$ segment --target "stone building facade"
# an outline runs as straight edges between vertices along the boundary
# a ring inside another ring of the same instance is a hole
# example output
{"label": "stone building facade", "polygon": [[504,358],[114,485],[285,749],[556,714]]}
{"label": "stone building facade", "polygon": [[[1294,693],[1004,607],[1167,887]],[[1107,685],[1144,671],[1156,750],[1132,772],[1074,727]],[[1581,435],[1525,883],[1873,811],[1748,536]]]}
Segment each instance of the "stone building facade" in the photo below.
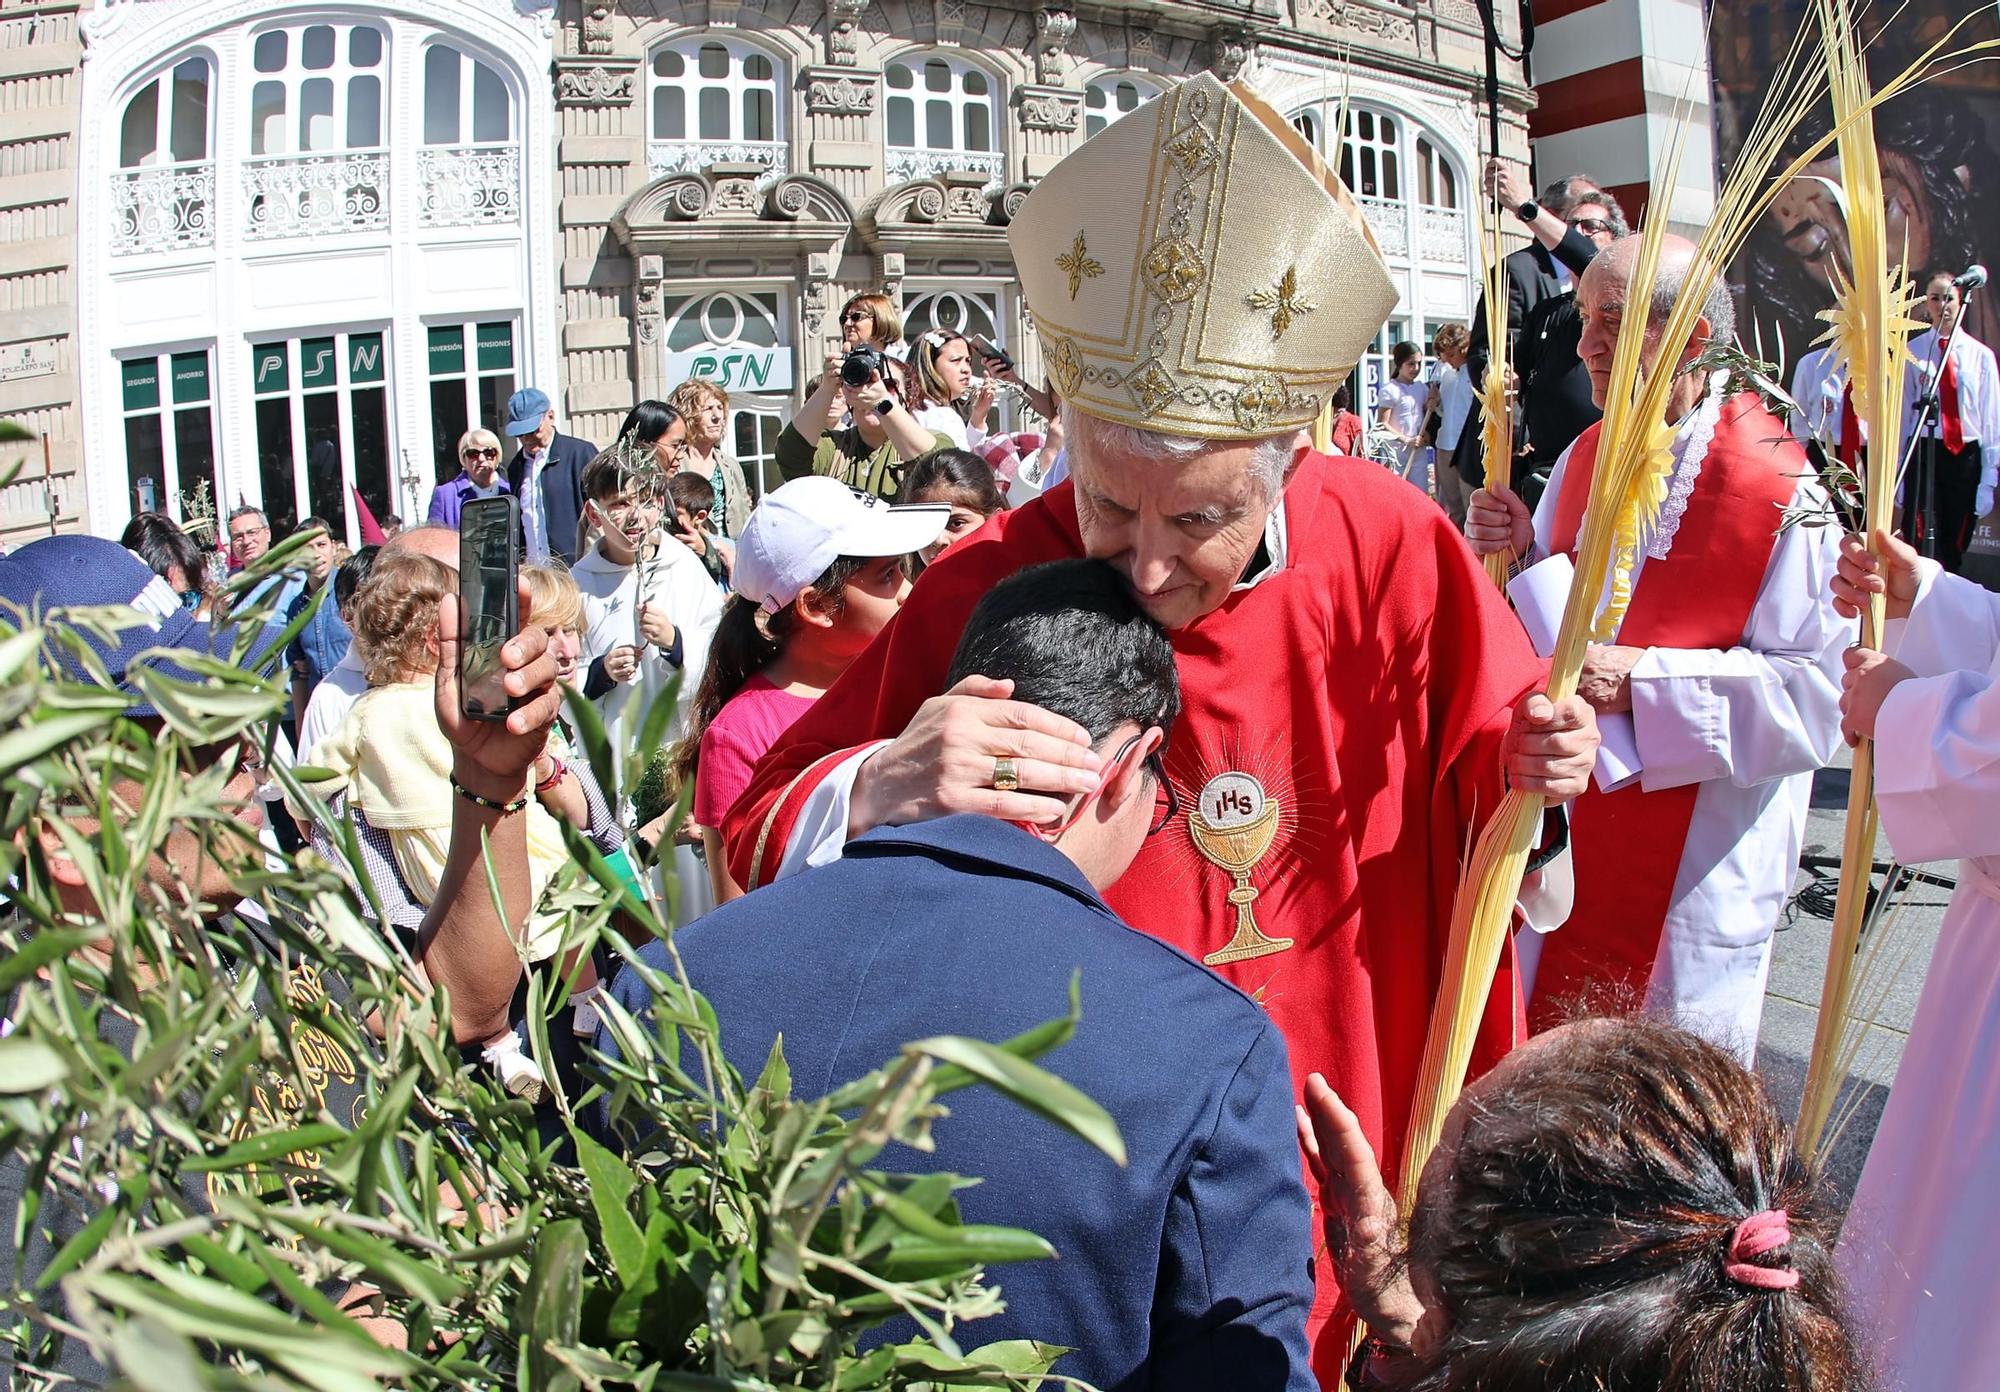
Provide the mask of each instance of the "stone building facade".
{"label": "stone building facade", "polygon": [[[52,438],[53,489],[33,472],[0,496],[12,540],[57,523],[111,536],[147,505],[185,514],[194,496],[263,507],[277,526],[316,513],[358,541],[359,507],[417,517],[468,423],[496,423],[507,393],[524,384],[548,389],[566,432],[608,441],[631,405],[698,373],[730,386],[735,452],[756,464],[838,338],[837,312],[849,294],[883,288],[900,301],[910,334],[943,325],[992,338],[1036,377],[1041,364],[1006,246],[1006,224],[1032,184],[1073,146],[1183,76],[1204,69],[1248,80],[1338,166],[1369,213],[1403,296],[1360,380],[1364,409],[1380,350],[1471,314],[1484,54],[1472,0],[1149,0],[1119,5],[954,0],[556,0],[177,0],[110,0],[83,11],[52,0],[0,0],[0,216],[14,232],[0,248],[0,413],[19,415]],[[1504,153],[1525,159],[1528,92],[1503,64]]]}

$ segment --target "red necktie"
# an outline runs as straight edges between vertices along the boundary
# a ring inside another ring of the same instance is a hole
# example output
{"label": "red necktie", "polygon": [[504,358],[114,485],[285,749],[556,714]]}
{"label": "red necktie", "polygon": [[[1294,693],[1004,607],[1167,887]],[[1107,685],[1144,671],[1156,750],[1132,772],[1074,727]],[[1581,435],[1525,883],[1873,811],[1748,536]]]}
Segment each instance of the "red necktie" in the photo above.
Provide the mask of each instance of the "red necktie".
{"label": "red necktie", "polygon": [[1850,383],[1843,388],[1839,421],[1840,437],[1837,443],[1837,459],[1850,470],[1854,471],[1861,449],[1861,427],[1854,408],[1852,387]]}
{"label": "red necktie", "polygon": [[1955,359],[1947,357],[1941,373],[1939,391],[1942,437],[1945,449],[1954,454],[1962,453],[1964,446],[1963,422],[1960,414],[1958,377]]}

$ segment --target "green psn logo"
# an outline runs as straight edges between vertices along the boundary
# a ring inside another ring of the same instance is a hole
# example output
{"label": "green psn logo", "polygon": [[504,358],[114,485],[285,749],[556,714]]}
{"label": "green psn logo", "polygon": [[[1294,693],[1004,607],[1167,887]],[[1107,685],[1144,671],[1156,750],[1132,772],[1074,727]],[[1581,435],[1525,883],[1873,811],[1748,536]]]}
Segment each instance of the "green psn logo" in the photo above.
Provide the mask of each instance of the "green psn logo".
{"label": "green psn logo", "polygon": [[718,354],[704,353],[694,358],[691,375],[717,381],[725,388],[761,388],[769,386],[777,350],[765,349],[753,352],[731,351]]}

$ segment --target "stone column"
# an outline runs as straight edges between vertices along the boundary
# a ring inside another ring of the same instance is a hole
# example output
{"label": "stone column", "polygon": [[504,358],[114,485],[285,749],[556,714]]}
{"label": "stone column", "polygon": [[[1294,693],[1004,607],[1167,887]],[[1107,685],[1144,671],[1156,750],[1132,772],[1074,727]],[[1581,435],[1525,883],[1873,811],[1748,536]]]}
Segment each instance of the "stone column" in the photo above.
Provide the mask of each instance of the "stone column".
{"label": "stone column", "polygon": [[860,206],[881,183],[883,172],[881,121],[881,73],[844,66],[825,65],[806,68],[801,75],[805,88],[808,127],[805,154],[808,170],[833,186],[854,206]]}
{"label": "stone column", "polygon": [[1013,100],[1022,137],[1022,177],[1030,182],[1041,178],[1080,140],[1083,109],[1083,94],[1069,88],[1037,84],[1025,84],[1015,88]]}

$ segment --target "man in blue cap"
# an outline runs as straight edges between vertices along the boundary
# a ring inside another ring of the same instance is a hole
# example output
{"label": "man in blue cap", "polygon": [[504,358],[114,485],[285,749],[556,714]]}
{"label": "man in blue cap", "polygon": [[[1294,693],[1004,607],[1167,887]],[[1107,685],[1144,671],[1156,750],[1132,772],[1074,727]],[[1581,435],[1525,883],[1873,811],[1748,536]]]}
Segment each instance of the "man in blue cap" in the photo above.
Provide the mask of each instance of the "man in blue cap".
{"label": "man in blue cap", "polygon": [[555,555],[571,565],[578,559],[579,523],[583,512],[582,471],[598,452],[591,443],[559,433],[550,397],[536,388],[524,388],[509,397],[504,433],[519,442],[519,449],[508,469],[507,483],[520,504],[525,562],[540,565]]}

